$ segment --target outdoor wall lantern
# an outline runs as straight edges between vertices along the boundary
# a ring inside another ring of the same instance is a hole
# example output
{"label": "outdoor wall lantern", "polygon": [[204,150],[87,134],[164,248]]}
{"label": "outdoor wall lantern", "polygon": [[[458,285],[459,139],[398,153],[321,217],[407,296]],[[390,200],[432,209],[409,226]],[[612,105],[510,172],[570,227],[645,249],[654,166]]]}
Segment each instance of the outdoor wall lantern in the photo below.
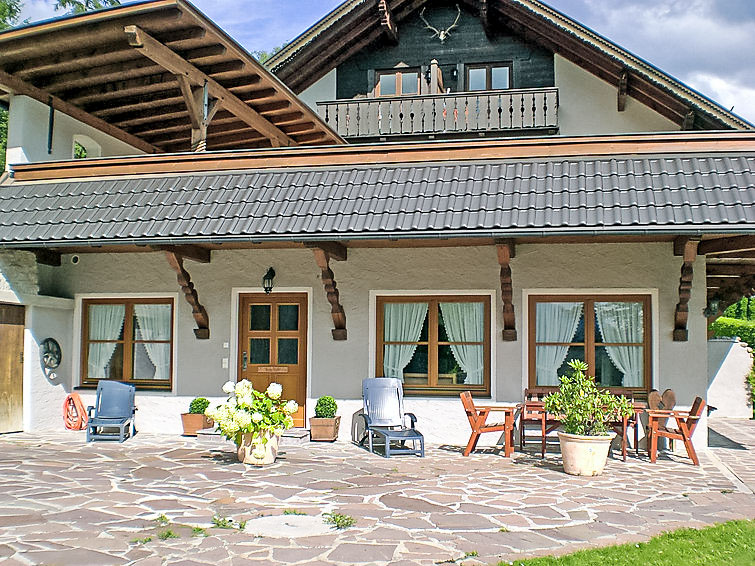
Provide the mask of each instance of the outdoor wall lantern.
{"label": "outdoor wall lantern", "polygon": [[273,288],[273,281],[276,274],[273,267],[269,267],[266,273],[263,278],[263,289],[266,294],[270,294]]}
{"label": "outdoor wall lantern", "polygon": [[704,316],[709,318],[718,314],[720,307],[720,299],[713,297],[708,300],[706,307],[703,312]]}

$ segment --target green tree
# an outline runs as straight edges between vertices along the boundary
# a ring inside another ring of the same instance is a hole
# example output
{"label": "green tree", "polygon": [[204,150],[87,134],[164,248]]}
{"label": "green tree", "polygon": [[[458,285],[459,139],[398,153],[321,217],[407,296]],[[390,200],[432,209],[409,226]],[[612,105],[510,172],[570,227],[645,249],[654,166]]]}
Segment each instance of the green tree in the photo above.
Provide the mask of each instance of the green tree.
{"label": "green tree", "polygon": [[80,14],[89,11],[120,5],[120,0],[58,0],[55,5],[55,10],[65,10],[73,14]]}
{"label": "green tree", "polygon": [[259,62],[263,64],[274,55],[283,49],[289,43],[287,42],[279,46],[274,47],[271,51],[267,51],[263,50],[253,51],[252,54]]}
{"label": "green tree", "polygon": [[[0,31],[10,28],[19,23],[19,18],[23,4],[21,0],[0,0]],[[8,117],[8,113],[6,109],[0,108],[0,175],[5,169],[6,156]]]}

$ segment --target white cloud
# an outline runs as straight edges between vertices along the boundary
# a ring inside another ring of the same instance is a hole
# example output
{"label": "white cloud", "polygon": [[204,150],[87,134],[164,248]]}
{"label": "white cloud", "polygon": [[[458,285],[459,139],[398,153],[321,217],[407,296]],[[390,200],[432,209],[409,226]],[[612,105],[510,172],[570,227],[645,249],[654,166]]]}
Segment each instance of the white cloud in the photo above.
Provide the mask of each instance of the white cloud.
{"label": "white cloud", "polygon": [[727,109],[733,108],[733,112],[750,121],[755,121],[755,87],[743,85],[721,77],[700,72],[691,74],[686,81],[690,86],[716,101]]}

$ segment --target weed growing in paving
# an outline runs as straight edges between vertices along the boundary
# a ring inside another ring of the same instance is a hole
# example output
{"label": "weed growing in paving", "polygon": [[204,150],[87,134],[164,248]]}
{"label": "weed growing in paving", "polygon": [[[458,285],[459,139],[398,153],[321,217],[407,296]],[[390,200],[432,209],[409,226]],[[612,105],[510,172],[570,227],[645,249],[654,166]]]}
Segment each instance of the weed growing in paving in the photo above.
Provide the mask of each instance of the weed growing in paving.
{"label": "weed growing in paving", "polygon": [[131,541],[132,544],[145,544],[152,541],[153,540],[151,536],[146,536],[148,537],[140,538],[136,538],[132,540]]}
{"label": "weed growing in paving", "polygon": [[215,515],[212,519],[212,522],[215,527],[223,529],[234,529],[234,524],[232,519]]}
{"label": "weed growing in paving", "polygon": [[242,521],[239,521],[238,524],[238,528],[240,531],[244,531],[246,526],[247,522],[246,520]]}
{"label": "weed growing in paving", "polygon": [[298,510],[296,509],[286,509],[283,511],[283,515],[306,515],[306,513]]}
{"label": "weed growing in paving", "polygon": [[196,537],[199,536],[203,536],[201,537],[207,536],[207,534],[204,528],[198,527],[192,527],[192,536]]}
{"label": "weed growing in paving", "polygon": [[170,522],[168,518],[165,514],[160,514],[159,516],[154,519],[154,520],[158,525],[163,526],[167,526]]}
{"label": "weed growing in paving", "polygon": [[170,529],[167,530],[162,532],[158,534],[158,538],[162,540],[172,539],[176,538],[180,538],[179,535],[174,532]]}
{"label": "weed growing in paving", "polygon": [[333,513],[324,513],[323,516],[327,524],[333,525],[334,528],[339,529],[345,529],[354,526],[356,523],[356,519],[348,515],[336,513],[332,512]]}
{"label": "weed growing in paving", "polygon": [[509,532],[509,529],[505,527],[501,527],[498,531],[504,533]]}

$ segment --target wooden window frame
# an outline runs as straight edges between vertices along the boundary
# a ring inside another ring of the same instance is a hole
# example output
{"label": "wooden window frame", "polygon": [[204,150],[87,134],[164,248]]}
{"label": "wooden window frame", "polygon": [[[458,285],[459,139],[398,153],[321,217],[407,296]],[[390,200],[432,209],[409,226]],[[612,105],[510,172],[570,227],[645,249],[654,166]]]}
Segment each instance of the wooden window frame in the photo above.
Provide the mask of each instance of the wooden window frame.
{"label": "wooden window frame", "polygon": [[[173,298],[141,298],[135,297],[126,299],[110,298],[82,299],[82,318],[80,383],[82,387],[95,387],[100,380],[87,378],[89,344],[96,341],[90,341],[88,335],[89,318],[88,313],[89,306],[99,304],[124,305],[125,313],[123,339],[115,341],[100,341],[104,342],[116,342],[123,345],[123,374],[122,381],[136,385],[137,389],[162,390],[173,390],[173,381],[175,337],[175,302]],[[170,361],[169,380],[155,380],[133,379],[133,345],[144,342],[158,342],[170,344]],[[171,305],[170,340],[160,341],[134,340],[133,315],[133,308],[135,304],[167,304]]]}
{"label": "wooden window frame", "polygon": [[[492,68],[508,68],[509,76],[509,85],[508,89],[495,89],[498,90],[509,90],[513,88],[513,62],[500,62],[496,63],[487,63],[469,64],[465,65],[465,91],[470,92],[481,92],[494,90],[492,87]],[[485,69],[486,71],[486,88],[483,90],[470,91],[470,70]]]}
{"label": "wooden window frame", "polygon": [[[585,328],[585,343],[570,343],[576,345],[584,345],[586,361],[589,367],[588,375],[595,375],[595,356],[596,346],[595,335],[594,302],[639,302],[643,304],[643,324],[644,334],[642,343],[644,358],[644,384],[640,387],[600,386],[619,392],[645,393],[650,391],[652,384],[652,327],[651,296],[647,294],[626,295],[576,294],[566,295],[529,295],[528,302],[528,382],[530,388],[558,389],[556,386],[537,385],[535,347],[536,349],[536,304],[544,302],[580,302],[584,304]],[[622,345],[610,343],[598,343],[598,346],[609,345]]]}
{"label": "wooden window frame", "polygon": [[[376,297],[376,376],[384,375],[383,365],[384,353],[384,304],[389,303],[428,303],[428,340],[419,342],[419,345],[428,345],[428,385],[403,384],[404,393],[409,396],[458,396],[460,392],[469,390],[479,397],[490,397],[491,390],[491,297],[487,295],[439,295],[385,295]],[[479,385],[464,384],[439,386],[437,362],[438,356],[438,346],[450,344],[452,342],[438,342],[438,319],[439,305],[441,303],[461,302],[466,303],[472,302],[483,303],[484,317],[483,353],[485,362],[483,376],[483,384]]]}
{"label": "wooden window frame", "polygon": [[[403,67],[401,68],[375,71],[375,84],[374,89],[375,97],[381,97],[380,88],[380,76],[394,75],[396,79],[396,94],[386,95],[386,97],[405,96],[419,96],[421,93],[421,89],[423,77],[420,67]],[[417,90],[415,93],[403,94],[402,89],[403,80],[401,76],[405,73],[417,73],[418,77],[417,86]]]}

